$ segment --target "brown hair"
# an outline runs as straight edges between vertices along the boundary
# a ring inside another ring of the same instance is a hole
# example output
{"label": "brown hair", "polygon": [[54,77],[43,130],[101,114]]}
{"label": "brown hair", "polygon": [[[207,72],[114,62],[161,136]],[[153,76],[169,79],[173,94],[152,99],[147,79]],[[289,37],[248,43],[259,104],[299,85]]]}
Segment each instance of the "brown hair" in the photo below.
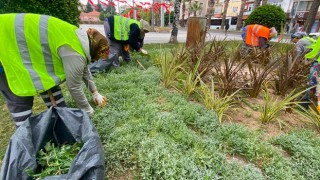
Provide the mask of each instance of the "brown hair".
{"label": "brown hair", "polygon": [[104,36],[95,29],[93,29],[89,28],[87,31],[88,37],[89,35],[90,45],[90,54],[92,59],[94,60],[98,60],[100,57],[101,52],[108,50],[109,50],[109,45],[108,41],[105,36]]}

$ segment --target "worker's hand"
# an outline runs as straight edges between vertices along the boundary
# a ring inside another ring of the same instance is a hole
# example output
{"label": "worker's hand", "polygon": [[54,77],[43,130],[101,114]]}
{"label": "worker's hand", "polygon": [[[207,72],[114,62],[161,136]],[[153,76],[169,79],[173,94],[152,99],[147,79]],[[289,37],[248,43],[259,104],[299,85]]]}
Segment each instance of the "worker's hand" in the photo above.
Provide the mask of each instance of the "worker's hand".
{"label": "worker's hand", "polygon": [[147,55],[149,53],[147,51],[141,48],[140,50],[143,54]]}
{"label": "worker's hand", "polygon": [[320,105],[319,105],[315,108],[317,108],[318,113],[320,113]]}
{"label": "worker's hand", "polygon": [[107,98],[103,96],[99,93],[96,91],[93,93],[93,99],[96,105],[98,105],[100,107],[104,107],[107,103]]}
{"label": "worker's hand", "polygon": [[130,45],[129,44],[125,44],[124,46],[123,44],[124,51],[128,52],[130,47]]}

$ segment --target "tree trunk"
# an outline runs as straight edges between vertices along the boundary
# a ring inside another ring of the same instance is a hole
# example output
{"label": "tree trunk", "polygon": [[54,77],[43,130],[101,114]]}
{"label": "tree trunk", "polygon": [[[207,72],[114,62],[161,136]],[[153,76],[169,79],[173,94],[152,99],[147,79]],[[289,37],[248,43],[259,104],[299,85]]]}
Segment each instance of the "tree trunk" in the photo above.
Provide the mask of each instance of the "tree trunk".
{"label": "tree trunk", "polygon": [[255,0],[254,4],[253,5],[253,10],[251,11],[253,11],[260,6],[262,0]]}
{"label": "tree trunk", "polygon": [[245,7],[246,1],[247,0],[241,0],[241,5],[239,14],[237,18],[237,21],[236,30],[240,30],[242,27],[242,19]]}
{"label": "tree trunk", "polygon": [[262,0],[262,5],[266,5],[268,1],[269,0]]}
{"label": "tree trunk", "polygon": [[210,29],[211,23],[211,19],[214,14],[214,7],[215,1],[213,0],[208,0],[207,11],[205,17],[206,15],[207,21],[207,29]]}
{"label": "tree trunk", "polygon": [[177,38],[178,31],[178,27],[177,27],[179,22],[180,8],[180,2],[181,4],[180,0],[175,0],[174,9],[174,16],[173,25],[172,23],[173,27],[173,28],[171,32],[171,36],[169,42],[170,43],[178,43]]}
{"label": "tree trunk", "polygon": [[185,5],[186,0],[183,0],[182,7],[182,19],[180,23],[181,27],[185,27],[185,21],[184,20],[185,18],[186,4]]}
{"label": "tree trunk", "polygon": [[225,5],[224,3],[224,9],[223,14],[222,21],[220,29],[224,30],[225,24],[226,15],[229,3],[230,0],[226,0],[224,1]]}
{"label": "tree trunk", "polygon": [[305,30],[304,31],[309,34],[311,31],[313,24],[315,20],[316,15],[320,4],[320,1],[318,0],[314,0],[313,2],[310,10],[308,16],[305,26],[304,25]]}

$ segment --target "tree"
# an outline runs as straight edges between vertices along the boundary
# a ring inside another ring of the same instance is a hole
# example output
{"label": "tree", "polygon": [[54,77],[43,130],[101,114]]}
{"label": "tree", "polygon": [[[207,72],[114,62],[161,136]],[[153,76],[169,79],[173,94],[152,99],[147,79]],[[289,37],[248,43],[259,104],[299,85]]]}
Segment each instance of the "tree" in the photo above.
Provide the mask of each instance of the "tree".
{"label": "tree", "polygon": [[203,8],[202,7],[197,1],[193,3],[189,8],[189,12],[193,12],[195,18],[197,16],[196,13]]}
{"label": "tree", "polygon": [[283,11],[281,7],[273,5],[264,5],[257,8],[250,14],[245,22],[245,25],[254,24],[259,24],[270,28],[271,27],[275,27],[279,32],[282,28],[280,27],[283,27],[286,21],[286,15],[284,11]]}
{"label": "tree", "polygon": [[310,33],[312,28],[312,26],[315,20],[315,17],[319,8],[320,2],[319,0],[314,0],[313,2],[310,10],[308,16],[305,26],[305,31],[308,33]]}
{"label": "tree", "polygon": [[101,3],[98,1],[97,6],[98,7],[97,10],[98,12],[102,12],[103,10]]}
{"label": "tree", "polygon": [[208,5],[206,15],[205,15],[207,19],[207,25],[208,29],[210,29],[211,21],[211,19],[214,13],[214,7],[215,1],[213,0],[208,0]]}
{"label": "tree", "polygon": [[92,5],[88,2],[87,2],[85,11],[86,13],[94,11],[93,10]]}
{"label": "tree", "polygon": [[221,28],[223,30],[225,26],[225,23],[226,15],[229,3],[230,0],[226,0],[224,1],[225,5],[224,3],[224,8],[222,20],[221,26],[220,30]]}
{"label": "tree", "polygon": [[106,6],[105,12],[111,15],[115,15],[116,13],[116,9],[113,5],[109,4],[110,5]]}
{"label": "tree", "polygon": [[174,9],[174,16],[173,25],[172,23],[173,27],[173,28],[171,32],[171,36],[169,42],[170,43],[178,43],[177,38],[178,31],[178,27],[177,27],[179,22],[180,8],[180,0],[175,0]]}
{"label": "tree", "polygon": [[78,0],[27,0],[29,1],[21,0],[1,0],[0,3],[0,13],[28,13],[45,14],[56,17],[70,23],[75,25],[78,26],[80,20],[79,18],[81,11],[77,8],[81,5],[80,4]]}
{"label": "tree", "polygon": [[165,24],[165,25],[169,25],[173,22],[174,16],[174,12],[172,11],[171,10],[170,15],[169,17],[169,13],[166,12],[164,16]]}
{"label": "tree", "polygon": [[182,0],[182,15],[181,24],[180,22],[181,27],[185,27],[185,23],[184,20],[185,18],[186,4],[185,5],[186,1],[190,1],[188,0]]}
{"label": "tree", "polygon": [[236,30],[240,30],[242,26],[242,19],[245,8],[246,0],[241,0],[241,5],[239,14],[237,18],[237,21]]}

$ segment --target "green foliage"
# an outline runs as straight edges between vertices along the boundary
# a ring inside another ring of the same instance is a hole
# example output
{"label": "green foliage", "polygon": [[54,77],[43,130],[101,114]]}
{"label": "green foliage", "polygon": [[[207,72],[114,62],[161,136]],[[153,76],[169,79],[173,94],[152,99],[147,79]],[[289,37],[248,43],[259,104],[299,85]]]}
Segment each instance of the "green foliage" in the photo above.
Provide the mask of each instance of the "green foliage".
{"label": "green foliage", "polygon": [[249,162],[253,162],[265,173],[264,179],[299,179],[300,177],[298,173],[290,165],[290,161],[282,156],[281,151],[277,148],[262,140],[261,139],[262,134],[256,131],[254,132],[250,131],[243,126],[232,124],[234,125],[225,125],[215,131],[212,136],[220,142],[222,147],[226,149],[227,152],[233,155],[239,155],[246,158]]}
{"label": "green foliage", "polygon": [[98,9],[97,10],[98,12],[102,12],[103,10],[101,3],[98,1],[97,5]]}
{"label": "green foliage", "polygon": [[53,16],[63,20],[77,26],[79,25],[79,21],[80,11],[78,8],[80,4],[78,0],[31,0],[27,1],[23,0],[5,0],[0,2],[0,13],[27,13],[44,14]]}
{"label": "green foliage", "polygon": [[226,116],[225,112],[235,106],[234,97],[236,93],[236,92],[230,95],[224,96],[225,97],[220,97],[218,93],[215,93],[214,83],[212,80],[211,84],[211,88],[210,88],[205,84],[201,80],[200,92],[199,92],[203,103],[205,107],[209,108],[207,109],[215,110],[215,111],[218,115],[219,122],[222,123],[223,117]]}
{"label": "green foliage", "polygon": [[89,0],[86,5],[86,7],[85,12],[88,13],[93,11],[93,7],[92,6],[89,2]]}
{"label": "green foliage", "polygon": [[[165,12],[164,17],[164,21],[166,25],[169,25],[169,22],[171,25],[174,19],[174,12],[172,11],[170,11],[170,16],[169,13]],[[169,21],[170,19],[170,23]]]}
{"label": "green foliage", "polygon": [[314,106],[310,106],[310,108],[308,109],[303,108],[305,107],[300,107],[299,105],[298,109],[294,109],[295,112],[301,115],[301,117],[299,117],[299,120],[306,123],[310,123],[314,125],[320,130],[320,115],[318,111]]}
{"label": "green foliage", "polygon": [[104,19],[110,16],[115,15],[116,15],[116,10],[114,6],[110,5],[108,6],[107,6],[105,10],[101,10],[100,13],[99,19],[102,21],[104,21]]}
{"label": "green foliage", "polygon": [[280,123],[283,122],[279,119],[278,119],[280,112],[285,110],[289,108],[294,104],[296,104],[297,103],[292,101],[305,92],[305,90],[297,93],[294,90],[289,94],[282,100],[280,100],[277,98],[275,99],[270,97],[270,94],[267,88],[266,89],[264,94],[265,104],[261,106],[260,113],[261,111],[260,117],[259,119],[261,123],[267,123],[276,120]]}
{"label": "green foliage", "polygon": [[286,15],[285,13],[280,6],[270,5],[266,4],[268,5],[264,5],[257,8],[250,14],[245,22],[245,25],[254,24],[259,24],[271,28],[269,27],[274,27],[276,28],[278,32],[280,32],[282,25],[283,27],[286,21]]}
{"label": "green foliage", "polygon": [[200,57],[197,62],[193,68],[189,71],[183,68],[184,73],[183,78],[180,78],[179,80],[181,83],[181,87],[179,87],[179,89],[182,93],[188,97],[189,97],[195,92],[196,92],[199,82],[200,84],[201,79],[200,77],[203,72],[198,73],[198,71],[201,61]]}
{"label": "green foliage", "polygon": [[[146,44],[145,49],[149,51],[150,57],[142,56],[138,54],[133,54],[132,59],[138,59],[144,68],[137,64],[135,60],[129,63],[124,63],[118,68],[111,68],[108,73],[100,73],[95,76],[95,83],[101,94],[106,95],[109,101],[107,107],[99,108],[93,105],[95,112],[91,119],[95,126],[103,143],[106,156],[107,179],[120,179],[124,177],[135,176],[131,179],[237,179],[241,180],[254,179],[319,179],[319,139],[316,134],[304,133],[293,136],[282,136],[271,145],[268,140],[268,135],[261,131],[252,131],[238,124],[219,124],[219,117],[217,113],[204,107],[204,103],[192,101],[184,96],[171,89],[167,89],[161,84],[162,70],[159,65],[165,53],[170,60],[174,58],[183,59],[184,54],[174,53],[174,56],[170,56],[170,50],[175,46],[168,45]],[[2,133],[7,133],[7,126],[2,126],[9,123],[9,114],[6,109],[4,113],[0,110],[0,116],[6,119],[0,121],[0,128]],[[213,103],[212,88],[206,88],[207,94],[202,97],[205,102]],[[72,108],[75,104],[66,90],[66,86],[62,86],[66,101]],[[9,139],[1,137],[1,147],[6,146]],[[39,106],[43,102],[35,100],[35,106]],[[4,109],[3,101],[0,97],[0,107]],[[85,91],[89,100],[91,99],[89,92]],[[279,146],[286,150],[289,154],[288,156]],[[158,65],[153,67],[152,62]]]}
{"label": "green foliage", "polygon": [[273,140],[273,144],[281,146],[284,150],[286,150],[291,157],[292,168],[296,169],[301,176],[305,179],[316,179],[320,177],[320,140],[319,136],[315,133],[308,130],[296,130],[288,134],[281,135]]}
{"label": "green foliage", "polygon": [[62,145],[60,148],[50,141],[48,142],[47,142],[43,149],[39,150],[37,157],[37,162],[39,166],[38,165],[37,169],[34,173],[32,169],[27,169],[26,172],[27,172],[29,176],[39,179],[42,179],[48,176],[65,174],[68,172],[71,165],[74,159],[80,150],[83,145],[83,143],[75,143],[72,145]]}

